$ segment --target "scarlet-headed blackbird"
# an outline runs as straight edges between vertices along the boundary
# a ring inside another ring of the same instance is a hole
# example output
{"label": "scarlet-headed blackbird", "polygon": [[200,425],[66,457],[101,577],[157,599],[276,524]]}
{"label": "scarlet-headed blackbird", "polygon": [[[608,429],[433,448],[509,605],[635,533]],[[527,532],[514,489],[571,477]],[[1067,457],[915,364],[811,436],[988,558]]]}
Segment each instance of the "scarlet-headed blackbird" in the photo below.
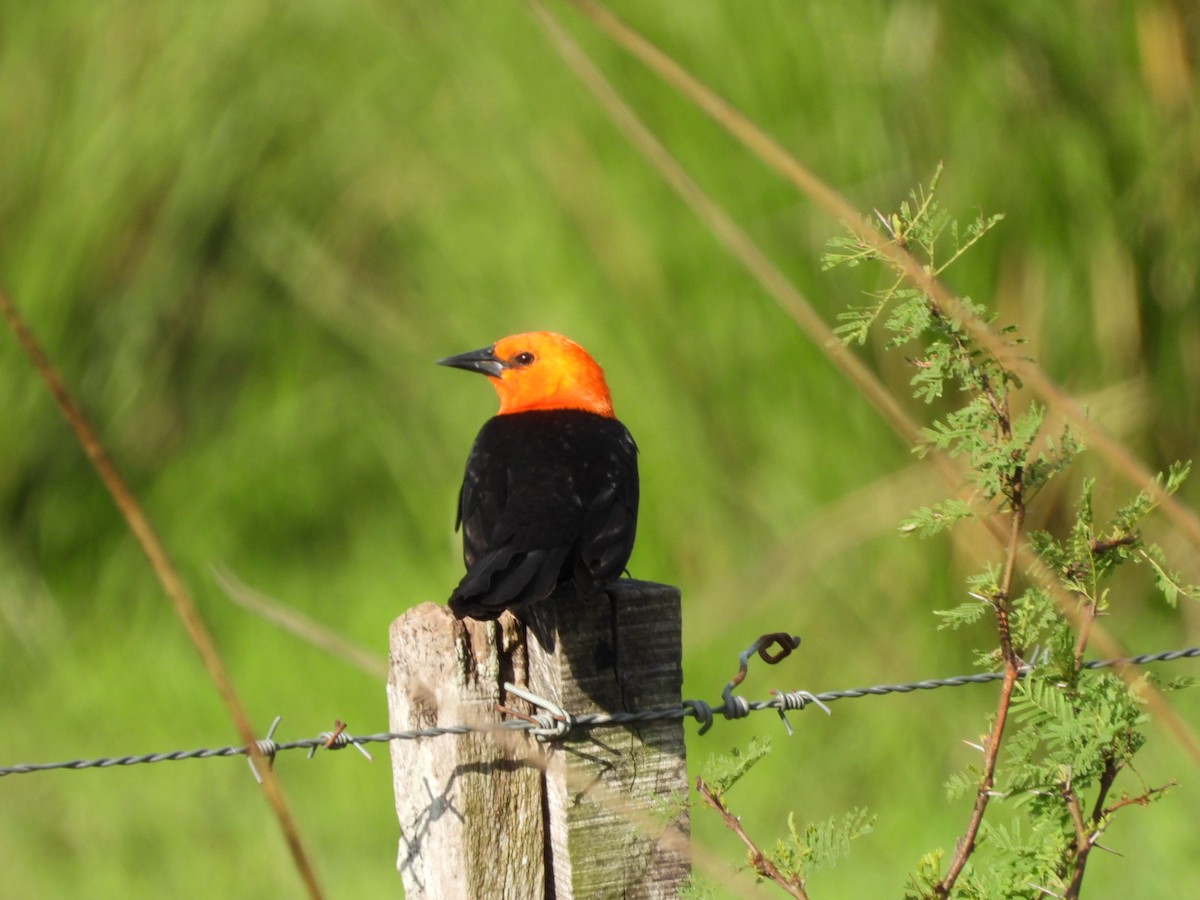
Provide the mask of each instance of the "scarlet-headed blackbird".
{"label": "scarlet-headed blackbird", "polygon": [[487,348],[441,359],[438,363],[488,375],[500,398],[500,412],[483,426],[469,456],[460,496],[458,523],[462,528],[466,574],[450,598],[449,606],[458,618],[496,619],[504,609],[518,610],[570,585],[581,599],[591,597],[622,574],[634,545],[639,495],[636,446],[628,430],[614,416],[609,392],[600,366],[578,344],[556,333],[536,332],[507,337]]}

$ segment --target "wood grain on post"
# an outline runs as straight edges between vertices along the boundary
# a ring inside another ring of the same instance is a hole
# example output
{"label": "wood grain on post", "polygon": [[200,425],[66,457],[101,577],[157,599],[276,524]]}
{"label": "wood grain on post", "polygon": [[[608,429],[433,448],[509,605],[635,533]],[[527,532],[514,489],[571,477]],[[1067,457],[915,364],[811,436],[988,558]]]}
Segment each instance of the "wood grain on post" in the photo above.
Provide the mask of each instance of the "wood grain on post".
{"label": "wood grain on post", "polygon": [[[542,898],[673,897],[691,868],[688,852],[687,779],[682,720],[668,720],[646,724],[574,730],[563,739],[541,744],[521,732],[440,737],[392,743],[394,782],[402,835],[399,865],[408,897]],[[577,715],[678,707],[682,698],[680,592],[672,587],[625,579],[592,601],[550,599],[528,611],[529,631],[506,615],[499,623],[457,622],[445,608],[427,603],[401,616],[392,625],[389,695],[392,730],[499,721],[497,703],[528,710],[523,701],[504,696],[503,681],[516,683]]]}
{"label": "wood grain on post", "polygon": [[[545,897],[541,768],[520,761],[536,751],[527,736],[516,733],[470,733],[391,743],[394,788],[401,835],[398,865],[408,900],[500,896],[495,885],[505,885],[503,896],[535,898]],[[397,618],[391,626],[388,691],[391,728],[395,731],[441,726],[498,723],[504,681],[525,680],[525,648],[518,624],[509,615],[497,623],[456,620],[446,607],[426,602]]]}

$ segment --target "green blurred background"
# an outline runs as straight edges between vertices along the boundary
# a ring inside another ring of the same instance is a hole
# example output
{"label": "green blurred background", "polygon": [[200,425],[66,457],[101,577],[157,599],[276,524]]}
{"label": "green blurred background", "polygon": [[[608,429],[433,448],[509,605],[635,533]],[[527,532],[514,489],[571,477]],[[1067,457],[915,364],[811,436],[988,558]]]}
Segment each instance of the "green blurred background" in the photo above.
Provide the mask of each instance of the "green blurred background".
{"label": "green blurred background", "polygon": [[[453,505],[470,439],[496,403],[487,385],[431,363],[521,329],[557,329],[579,340],[606,366],[617,409],[642,447],[643,509],[632,574],[683,587],[686,696],[716,699],[741,650],[761,632],[792,629],[806,639],[800,657],[747,680],[749,697],[776,687],[822,690],[961,673],[989,632],[939,633],[931,611],[958,603],[973,562],[947,542],[900,538],[897,521],[945,490],[662,182],[565,66],[522,2],[12,1],[0,4],[0,275],[99,428],[193,589],[259,728],[282,714],[281,739],[313,735],[340,717],[358,734],[386,729],[384,684],[235,607],[213,581],[214,564],[383,656],[390,619],[417,601],[444,599],[461,572]],[[1200,426],[1200,112],[1196,73],[1200,12],[1192,2],[705,2],[613,7],[760,124],[861,208],[891,208],[944,160],[943,199],[952,210],[1007,213],[999,230],[950,273],[949,282],[1021,326],[1036,360],[1154,468],[1193,455]],[[0,764],[235,744],[233,727],[140,553],[11,334],[0,339]],[[242,761],[220,760],[0,779],[0,893],[10,897],[297,896],[301,889],[282,840]],[[995,696],[989,687],[836,704],[834,716],[797,714],[792,738],[768,715],[688,737],[692,762],[769,735],[776,750],[728,799],[763,844],[785,833],[788,809],[807,822],[866,804],[881,818],[848,862],[809,883],[816,897],[897,896],[921,852],[951,846],[967,821],[968,801],[947,802],[941,783],[969,760]],[[880,281],[870,270],[820,274],[819,251],[838,227],[560,2],[550,4],[683,164],[812,299],[827,321]],[[281,756],[277,767],[330,897],[400,895],[387,751],[369,765],[355,753]],[[1090,897],[1197,896],[1197,767],[1154,725],[1139,771],[1148,783],[1183,782],[1162,804],[1120,815],[1087,877]],[[1168,610],[1137,577],[1122,582],[1106,625],[1133,652],[1197,644],[1197,609]],[[695,849],[727,883],[718,897],[754,893],[740,846],[707,810],[694,810]],[[861,350],[915,414],[901,355]],[[1129,490],[1092,459],[1103,510]],[[1193,577],[1194,553],[1159,523],[1151,529]],[[1042,497],[1038,521],[1061,522],[1068,490]],[[1186,692],[1172,701],[1195,728],[1200,707]]]}

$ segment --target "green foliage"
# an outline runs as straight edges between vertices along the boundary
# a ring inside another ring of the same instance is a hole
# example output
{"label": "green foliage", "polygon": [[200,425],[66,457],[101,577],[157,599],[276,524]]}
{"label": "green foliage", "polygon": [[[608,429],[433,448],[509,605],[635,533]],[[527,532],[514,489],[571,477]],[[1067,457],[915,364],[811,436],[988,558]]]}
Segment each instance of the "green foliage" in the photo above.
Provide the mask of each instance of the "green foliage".
{"label": "green foliage", "polygon": [[987,846],[987,865],[968,865],[958,885],[956,896],[973,900],[987,900],[998,897],[1045,897],[1047,889],[1062,897],[1063,883],[1056,866],[1069,850],[1061,831],[1045,820],[1027,821],[1014,816],[1007,824],[984,822],[980,840]]}
{"label": "green foliage", "polygon": [[1137,561],[1147,564],[1153,571],[1155,585],[1169,605],[1175,606],[1181,595],[1190,600],[1200,600],[1200,586],[1184,583],[1179,573],[1168,567],[1165,552],[1160,546],[1153,544],[1138,549]]}
{"label": "green foliage", "polygon": [[[1107,523],[1097,526],[1093,509],[1094,480],[1083,481],[1074,523],[1067,537],[1061,541],[1046,532],[1031,532],[1029,539],[1045,562],[1061,575],[1064,584],[1073,591],[1086,597],[1101,611],[1107,608],[1108,598],[1100,585],[1124,562],[1147,565],[1153,573],[1154,584],[1169,605],[1174,606],[1180,596],[1193,600],[1200,599],[1200,587],[1185,583],[1179,574],[1169,567],[1165,552],[1159,545],[1143,541],[1139,529],[1140,522],[1156,508],[1157,502],[1149,491],[1142,491],[1115,512]],[[1177,493],[1190,472],[1190,463],[1174,463],[1165,475],[1157,476],[1156,486],[1168,495]]]}
{"label": "green foliage", "polygon": [[735,747],[726,754],[712,754],[701,768],[700,777],[719,799],[771,751],[770,740],[754,738],[745,751]]}
{"label": "green foliage", "polygon": [[[1036,491],[1068,464],[1080,448],[1068,430],[1036,452],[1032,449],[1041,432],[1045,410],[1035,403],[1014,417],[1009,410],[1009,393],[1020,386],[1018,378],[992,355],[974,344],[960,325],[919,289],[905,285],[899,268],[888,287],[874,295],[872,304],[842,313],[835,332],[844,342],[863,344],[873,325],[887,312],[882,328],[892,335],[885,346],[892,348],[917,343],[921,351],[909,360],[915,370],[911,380],[914,396],[929,405],[943,398],[951,387],[970,396],[967,402],[924,427],[916,451],[920,456],[937,449],[952,457],[965,456],[971,476],[984,502],[1000,497],[1012,503],[1014,486],[1019,482],[1022,490]],[[940,165],[929,186],[916,189],[894,215],[876,214],[891,242],[915,255],[927,272],[937,277],[980,240],[1004,217],[979,215],[964,228],[934,199],[941,172]],[[926,537],[970,514],[963,501],[955,500],[920,512],[909,524]],[[854,235],[832,239],[822,266],[856,265],[880,256]],[[964,297],[961,305],[983,320],[993,320],[984,306]],[[1019,343],[1014,326],[1001,329],[1011,347]]]}
{"label": "green foliage", "polygon": [[808,824],[801,831],[793,812],[788,817],[789,838],[777,840],[770,858],[785,876],[803,883],[815,872],[822,868],[834,866],[840,858],[849,855],[851,842],[872,832],[876,817],[863,808],[856,808],[839,817],[831,817],[821,822]]}
{"label": "green foliage", "polygon": [[[941,628],[957,629],[995,614],[999,645],[976,650],[980,665],[1023,675],[998,711],[1008,724],[1000,756],[952,775],[945,786],[951,799],[974,793],[985,810],[992,801],[1005,802],[1013,814],[1010,824],[1000,825],[991,817],[972,822],[956,853],[957,875],[942,875],[940,852],[925,855],[910,878],[908,897],[952,894],[959,897],[1025,896],[1031,889],[1060,895],[1077,892],[1093,839],[1106,830],[1116,810],[1158,798],[1164,790],[1139,783],[1130,802],[1112,801],[1115,783],[1145,743],[1146,715],[1137,688],[1114,673],[1095,673],[1082,667],[1088,632],[1077,634],[1057,603],[1053,587],[1034,584],[1015,594],[1013,582],[1018,540],[1004,548],[1005,558],[968,579],[970,601],[937,613]],[[872,295],[872,304],[846,312],[836,333],[845,341],[863,344],[878,321],[890,336],[885,346],[917,345],[912,382],[915,397],[930,405],[947,400],[952,387],[964,400],[922,429],[917,453],[939,452],[965,460],[976,494],[971,500],[955,497],[920,508],[901,524],[901,533],[931,538],[965,519],[1007,513],[1019,539],[1027,503],[1083,449],[1068,429],[1055,440],[1043,437],[1046,408],[1031,402],[1015,415],[1011,401],[1020,384],[1013,374],[923,293],[904,284],[898,266],[888,287]],[[1188,464],[1175,464],[1156,483],[1156,491],[1142,491],[1103,522],[1097,518],[1093,480],[1083,480],[1071,525],[1060,535],[1041,530],[1026,537],[1088,621],[1115,603],[1107,585],[1117,568],[1127,561],[1150,566],[1155,584],[1170,605],[1199,593],[1168,566],[1162,547],[1144,544],[1139,528],[1162,494],[1176,493],[1188,475]],[[979,215],[963,230],[934,199],[940,168],[927,188],[917,188],[895,214],[877,216],[893,243],[913,254],[929,273],[940,275],[988,232],[1001,217]],[[834,238],[824,266],[857,265],[879,257],[856,238]],[[992,320],[980,305],[966,299],[963,304],[981,319]],[[940,241],[948,234],[951,246],[943,261]],[[1016,329],[1003,331],[1012,347]],[[1002,739],[992,724],[988,740]]]}
{"label": "green foliage", "polygon": [[[919,186],[911,192],[908,200],[901,202],[899,211],[888,216],[876,211],[876,218],[881,232],[886,232],[893,242],[918,256],[926,263],[928,271],[937,276],[954,263],[1000,221],[1005,217],[1001,214],[984,217],[981,213],[963,229],[935,197],[944,166],[939,163],[928,186]],[[842,266],[853,267],[879,258],[877,252],[853,234],[831,238],[821,260],[822,271]],[[921,300],[923,295],[899,287],[898,282],[888,300],[902,293],[907,299]],[[914,310],[918,319],[922,315]],[[894,331],[904,329],[888,327]]]}
{"label": "green foliage", "polygon": [[[1200,600],[1200,586],[1185,583],[1178,572],[1169,567],[1165,551],[1158,544],[1143,544],[1139,543],[1134,550],[1132,558],[1135,562],[1149,566],[1153,573],[1155,586],[1170,606],[1175,606],[1181,596],[1190,600]],[[1149,492],[1140,492],[1136,498],[1116,513],[1112,527],[1114,534],[1132,533],[1136,524],[1156,506],[1156,502]],[[1180,489],[1190,473],[1190,461],[1173,463],[1164,477],[1160,474],[1156,479],[1156,486],[1168,495],[1173,495]]]}
{"label": "green foliage", "polygon": [[964,602],[958,606],[945,610],[937,610],[933,613],[940,618],[939,629],[955,629],[978,622],[987,613],[991,611],[989,601],[985,598],[973,595],[971,600]]}
{"label": "green foliage", "polygon": [[1200,683],[1200,679],[1192,676],[1177,676],[1173,678],[1165,680],[1156,680],[1155,683],[1163,692],[1183,690],[1195,687]]}
{"label": "green foliage", "polygon": [[952,498],[917,510],[901,524],[900,531],[904,534],[915,534],[922,538],[930,537],[952,526],[961,519],[971,517],[974,513],[972,505],[968,501]]}
{"label": "green foliage", "polygon": [[904,896],[906,900],[921,900],[932,895],[941,879],[942,860],[943,856],[942,851],[936,850],[922,856],[918,863],[916,872],[910,874]]}
{"label": "green foliage", "polygon": [[1071,791],[1080,797],[1099,789],[1102,780],[1127,767],[1146,740],[1139,728],[1148,718],[1129,685],[1112,673],[1100,673],[1077,679],[1070,688],[1052,674],[1036,670],[1017,686],[1011,712],[1022,739],[1005,743],[1009,759],[997,783],[998,789],[1017,803],[1029,805],[1034,820],[1055,819],[1062,813],[1064,792]]}
{"label": "green foliage", "polygon": [[1013,643],[1026,661],[1035,665],[1055,664],[1057,672],[1065,672],[1074,666],[1073,654],[1074,650],[1073,633],[1065,624],[1062,615],[1047,592],[1037,586],[1030,586],[1011,602],[1009,621]]}
{"label": "green foliage", "polygon": [[[883,326],[892,336],[887,345],[893,349],[920,339],[928,340],[923,357],[913,361],[918,372],[912,377],[917,396],[929,402],[941,395],[945,381],[971,382],[975,363],[954,351],[963,339],[958,323],[943,316],[919,290],[905,285],[900,273],[885,290],[872,295],[873,303],[839,313],[835,334],[845,342],[862,344],[885,309],[891,308]],[[917,187],[896,213],[886,216],[876,210],[877,228],[895,244],[921,257],[927,271],[937,277],[997,224],[1004,216],[978,217],[963,230],[934,197],[943,168],[939,165],[928,187]],[[829,250],[821,257],[823,271],[840,266],[854,267],[879,258],[877,251],[853,233],[828,241]],[[984,311],[966,297],[962,302],[978,314]]]}
{"label": "green foliage", "polygon": [[[851,842],[872,832],[875,819],[865,809],[857,808],[842,816],[800,826],[793,812],[788,815],[788,836],[777,840],[772,850],[762,854],[775,868],[772,877],[794,885],[803,885],[813,872],[835,865],[839,858],[849,855]],[[724,806],[726,793],[771,751],[769,742],[755,738],[745,752],[734,748],[727,754],[712,755],[701,769],[700,782]],[[761,879],[766,877],[760,869],[757,876]]]}

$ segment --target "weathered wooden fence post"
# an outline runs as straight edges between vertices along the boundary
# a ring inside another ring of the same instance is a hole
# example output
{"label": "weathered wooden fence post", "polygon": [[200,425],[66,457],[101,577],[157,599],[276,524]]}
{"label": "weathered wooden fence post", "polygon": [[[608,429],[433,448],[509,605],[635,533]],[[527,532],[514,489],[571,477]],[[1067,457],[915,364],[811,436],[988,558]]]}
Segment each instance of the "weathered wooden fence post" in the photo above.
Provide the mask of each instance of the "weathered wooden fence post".
{"label": "weathered wooden fence post", "polygon": [[[399,866],[407,897],[494,897],[529,898],[672,897],[689,871],[686,762],[681,719],[572,731],[565,738],[541,744],[522,732],[471,733],[392,743],[393,777],[401,832]],[[505,693],[503,682],[515,683],[574,714],[632,712],[680,705],[682,684],[680,596],[673,587],[625,579],[591,602],[550,600],[533,609],[528,631],[507,615],[498,623],[458,622],[444,607],[424,603],[392,623],[388,692],[392,730],[499,722],[498,704],[528,710],[524,702]]]}

